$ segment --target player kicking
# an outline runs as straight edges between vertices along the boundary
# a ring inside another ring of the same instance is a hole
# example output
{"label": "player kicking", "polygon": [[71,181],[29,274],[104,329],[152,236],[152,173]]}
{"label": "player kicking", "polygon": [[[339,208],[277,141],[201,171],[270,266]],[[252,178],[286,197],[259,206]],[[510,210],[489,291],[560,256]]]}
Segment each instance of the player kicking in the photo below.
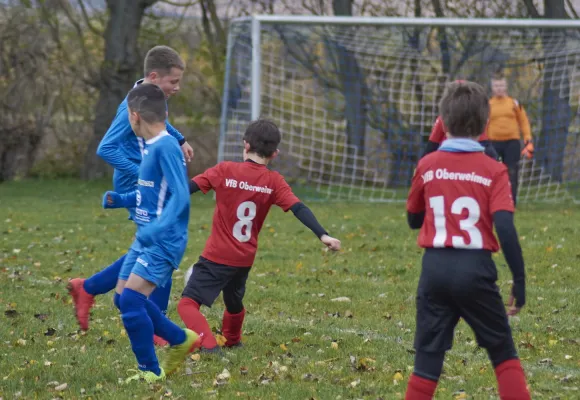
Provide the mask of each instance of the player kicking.
{"label": "player kicking", "polygon": [[[125,99],[118,108],[116,117],[100,143],[97,154],[114,168],[113,186],[115,191],[119,193],[126,193],[135,190],[144,144],[143,139],[136,136],[132,130],[127,117],[127,100]],[[89,312],[94,303],[94,296],[109,292],[115,288],[119,272],[125,260],[125,254],[108,267],[87,279],[74,278],[70,281],[68,287],[74,301],[76,318],[82,330],[87,330],[89,326]],[[168,98],[179,91],[179,85],[185,68],[182,59],[176,51],[166,46],[156,46],[149,50],[144,60],[144,73],[145,79],[138,81],[136,85],[143,83],[153,83],[159,86]],[[165,313],[167,309],[171,287],[171,279],[163,288],[159,288],[152,294],[151,298],[161,309]],[[193,150],[180,133],[166,121],[166,129],[179,143],[188,162],[193,156]],[[129,208],[130,219],[135,220],[134,208]],[[156,336],[156,343],[162,345],[167,344]]]}
{"label": "player kicking", "polygon": [[[188,238],[188,227],[190,203],[185,160],[176,140],[166,132],[166,98],[162,89],[152,84],[141,84],[129,92],[127,99],[129,119],[133,132],[144,140],[143,158],[139,171],[137,189],[129,193],[106,192],[102,203],[105,208],[134,208],[134,219],[137,226],[136,238],[126,256],[118,277],[114,302],[121,312],[122,320],[138,363],[139,371],[127,381],[142,379],[150,383],[164,379],[179,366],[198,337],[193,331],[181,328],[169,320],[154,302],[148,299],[155,288],[165,286],[171,278],[173,271],[177,269],[185,251]],[[153,339],[154,333],[169,342],[170,346],[164,365],[160,368],[155,352]]]}
{"label": "player kicking", "polygon": [[211,306],[222,291],[226,309],[223,315],[221,334],[227,339],[225,347],[241,346],[241,335],[245,312],[243,301],[248,276],[256,255],[259,233],[271,206],[275,204],[285,211],[292,210],[295,216],[306,226],[330,249],[336,251],[340,249],[340,241],[329,236],[308,207],[301,203],[281,175],[267,168],[268,163],[277,156],[281,135],[277,126],[269,120],[258,120],[250,123],[244,135],[243,162],[223,162],[195,177],[190,183],[191,194],[200,190],[205,194],[212,189],[216,192],[216,204],[210,236],[199,260],[194,266],[178,306],[178,312],[187,327],[200,335],[200,341],[194,345],[204,352],[212,353],[220,350],[206,319],[200,312],[200,305]]}
{"label": "player kicking", "polygon": [[[448,131],[448,140],[444,141],[438,151],[428,155],[419,161],[412,183],[407,203],[409,225],[413,229],[421,229],[418,239],[419,246],[425,248],[416,301],[415,368],[407,387],[406,400],[420,400],[433,398],[443,365],[445,352],[451,348],[455,328],[460,318],[464,319],[473,330],[479,345],[486,349],[495,370],[501,399],[529,399],[525,376],[515,348],[507,316],[516,314],[525,305],[525,281],[524,262],[513,219],[514,207],[507,170],[504,165],[484,155],[484,149],[476,140],[485,127],[489,113],[489,105],[483,87],[471,82],[457,83],[448,86],[440,103],[440,113]],[[493,232],[493,224],[496,229],[503,252],[513,276],[513,284],[507,315],[496,283],[497,271],[491,255],[500,248]]]}

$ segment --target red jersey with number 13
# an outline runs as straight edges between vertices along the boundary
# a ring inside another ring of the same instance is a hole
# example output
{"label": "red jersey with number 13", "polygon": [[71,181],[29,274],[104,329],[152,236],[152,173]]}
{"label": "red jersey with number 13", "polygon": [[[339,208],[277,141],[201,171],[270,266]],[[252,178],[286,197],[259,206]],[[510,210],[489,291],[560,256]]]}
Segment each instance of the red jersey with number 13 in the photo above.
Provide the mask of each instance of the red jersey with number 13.
{"label": "red jersey with number 13", "polygon": [[407,210],[411,213],[419,213],[425,211],[425,219],[418,238],[419,246],[425,248],[438,248],[485,249],[495,252],[500,249],[493,228],[493,214],[501,210],[513,212],[514,207],[508,175],[506,166],[490,158],[482,152],[456,152],[436,151],[419,160],[412,183],[407,202]]}
{"label": "red jersey with number 13", "polygon": [[201,256],[215,263],[236,267],[249,267],[253,264],[257,250],[259,233],[271,206],[276,204],[286,212],[295,204],[300,201],[293,193],[290,187],[280,174],[270,170],[264,165],[247,161],[245,162],[222,162],[192,179],[204,194],[213,189],[216,194],[216,203],[211,232]]}

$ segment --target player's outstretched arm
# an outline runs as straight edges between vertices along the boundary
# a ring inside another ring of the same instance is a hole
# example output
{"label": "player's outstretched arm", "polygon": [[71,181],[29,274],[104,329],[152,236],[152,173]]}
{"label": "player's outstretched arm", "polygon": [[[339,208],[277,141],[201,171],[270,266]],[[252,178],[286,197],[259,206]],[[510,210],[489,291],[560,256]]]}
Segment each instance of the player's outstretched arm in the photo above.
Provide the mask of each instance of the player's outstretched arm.
{"label": "player's outstretched arm", "polygon": [[320,224],[311,210],[302,202],[298,202],[291,207],[290,208],[296,218],[312,231],[330,250],[336,251],[340,250],[341,242],[337,239],[329,236],[326,230]]}
{"label": "player's outstretched arm", "polygon": [[166,120],[166,129],[169,134],[177,139],[182,150],[186,160],[189,162],[193,159],[194,153],[193,148],[188,144],[186,140],[181,133]]}
{"label": "player's outstretched arm", "polygon": [[193,179],[189,181],[189,193],[192,194],[196,193],[196,192],[200,191],[200,187]]}
{"label": "player's outstretched arm", "polygon": [[139,168],[136,164],[129,160],[120,150],[120,145],[125,139],[128,134],[134,135],[131,128],[127,115],[127,107],[125,101],[119,107],[115,117],[100,143],[97,149],[97,155],[114,168],[120,171],[138,176]]}
{"label": "player's outstretched arm", "polygon": [[128,193],[120,194],[116,192],[112,191],[108,191],[103,195],[102,205],[104,209],[111,208],[131,208],[136,207],[137,192],[133,191]]}
{"label": "player's outstretched arm", "polygon": [[167,183],[168,190],[171,194],[169,200],[163,209],[163,212],[156,222],[139,232],[138,237],[142,244],[146,246],[151,244],[156,236],[161,233],[168,230],[179,221],[188,217],[190,204],[189,197],[189,190],[186,171],[183,162],[182,156],[175,147],[169,147],[159,151],[160,159],[160,164],[163,175]]}
{"label": "player's outstretched arm", "polygon": [[516,315],[524,305],[526,301],[525,296],[525,272],[524,261],[521,248],[518,237],[513,218],[513,213],[508,211],[498,211],[493,214],[494,223],[501,247],[505,258],[512,273],[513,278],[513,282],[512,292],[509,299],[508,306],[509,306],[508,315]]}

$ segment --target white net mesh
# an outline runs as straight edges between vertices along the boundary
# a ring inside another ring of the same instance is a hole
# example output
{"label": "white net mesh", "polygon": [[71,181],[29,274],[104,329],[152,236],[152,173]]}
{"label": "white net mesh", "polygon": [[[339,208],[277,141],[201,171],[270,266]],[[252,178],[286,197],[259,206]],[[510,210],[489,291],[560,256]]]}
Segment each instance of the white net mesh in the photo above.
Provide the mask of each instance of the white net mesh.
{"label": "white net mesh", "polygon": [[[493,73],[501,68],[509,81],[509,94],[522,104],[530,119],[536,150],[534,160],[522,160],[520,172],[519,201],[580,200],[579,142],[580,68],[580,31],[576,29],[501,28],[368,26],[273,24],[261,23],[261,116],[271,118],[279,124],[283,134],[280,157],[272,165],[292,183],[319,197],[357,199],[367,201],[404,200],[415,165],[421,155],[437,113],[437,104],[447,81],[465,78],[488,86]],[[242,134],[251,117],[251,49],[250,21],[238,21],[231,24],[224,118],[220,142],[220,160],[241,160]]]}

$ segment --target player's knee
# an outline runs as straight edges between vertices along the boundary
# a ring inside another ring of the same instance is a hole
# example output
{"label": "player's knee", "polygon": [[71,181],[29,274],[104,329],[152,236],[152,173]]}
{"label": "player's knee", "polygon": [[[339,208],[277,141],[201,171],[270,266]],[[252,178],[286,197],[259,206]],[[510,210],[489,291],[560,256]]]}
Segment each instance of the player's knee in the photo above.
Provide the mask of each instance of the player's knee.
{"label": "player's knee", "polygon": [[437,352],[433,353],[420,351],[416,351],[415,360],[414,374],[423,378],[436,381],[438,380],[441,374],[443,367],[445,352]]}
{"label": "player's knee", "polygon": [[487,349],[488,355],[492,364],[494,368],[506,361],[512,359],[514,359],[518,357],[516,349],[512,339],[509,338],[504,341],[498,345],[496,345]]}

